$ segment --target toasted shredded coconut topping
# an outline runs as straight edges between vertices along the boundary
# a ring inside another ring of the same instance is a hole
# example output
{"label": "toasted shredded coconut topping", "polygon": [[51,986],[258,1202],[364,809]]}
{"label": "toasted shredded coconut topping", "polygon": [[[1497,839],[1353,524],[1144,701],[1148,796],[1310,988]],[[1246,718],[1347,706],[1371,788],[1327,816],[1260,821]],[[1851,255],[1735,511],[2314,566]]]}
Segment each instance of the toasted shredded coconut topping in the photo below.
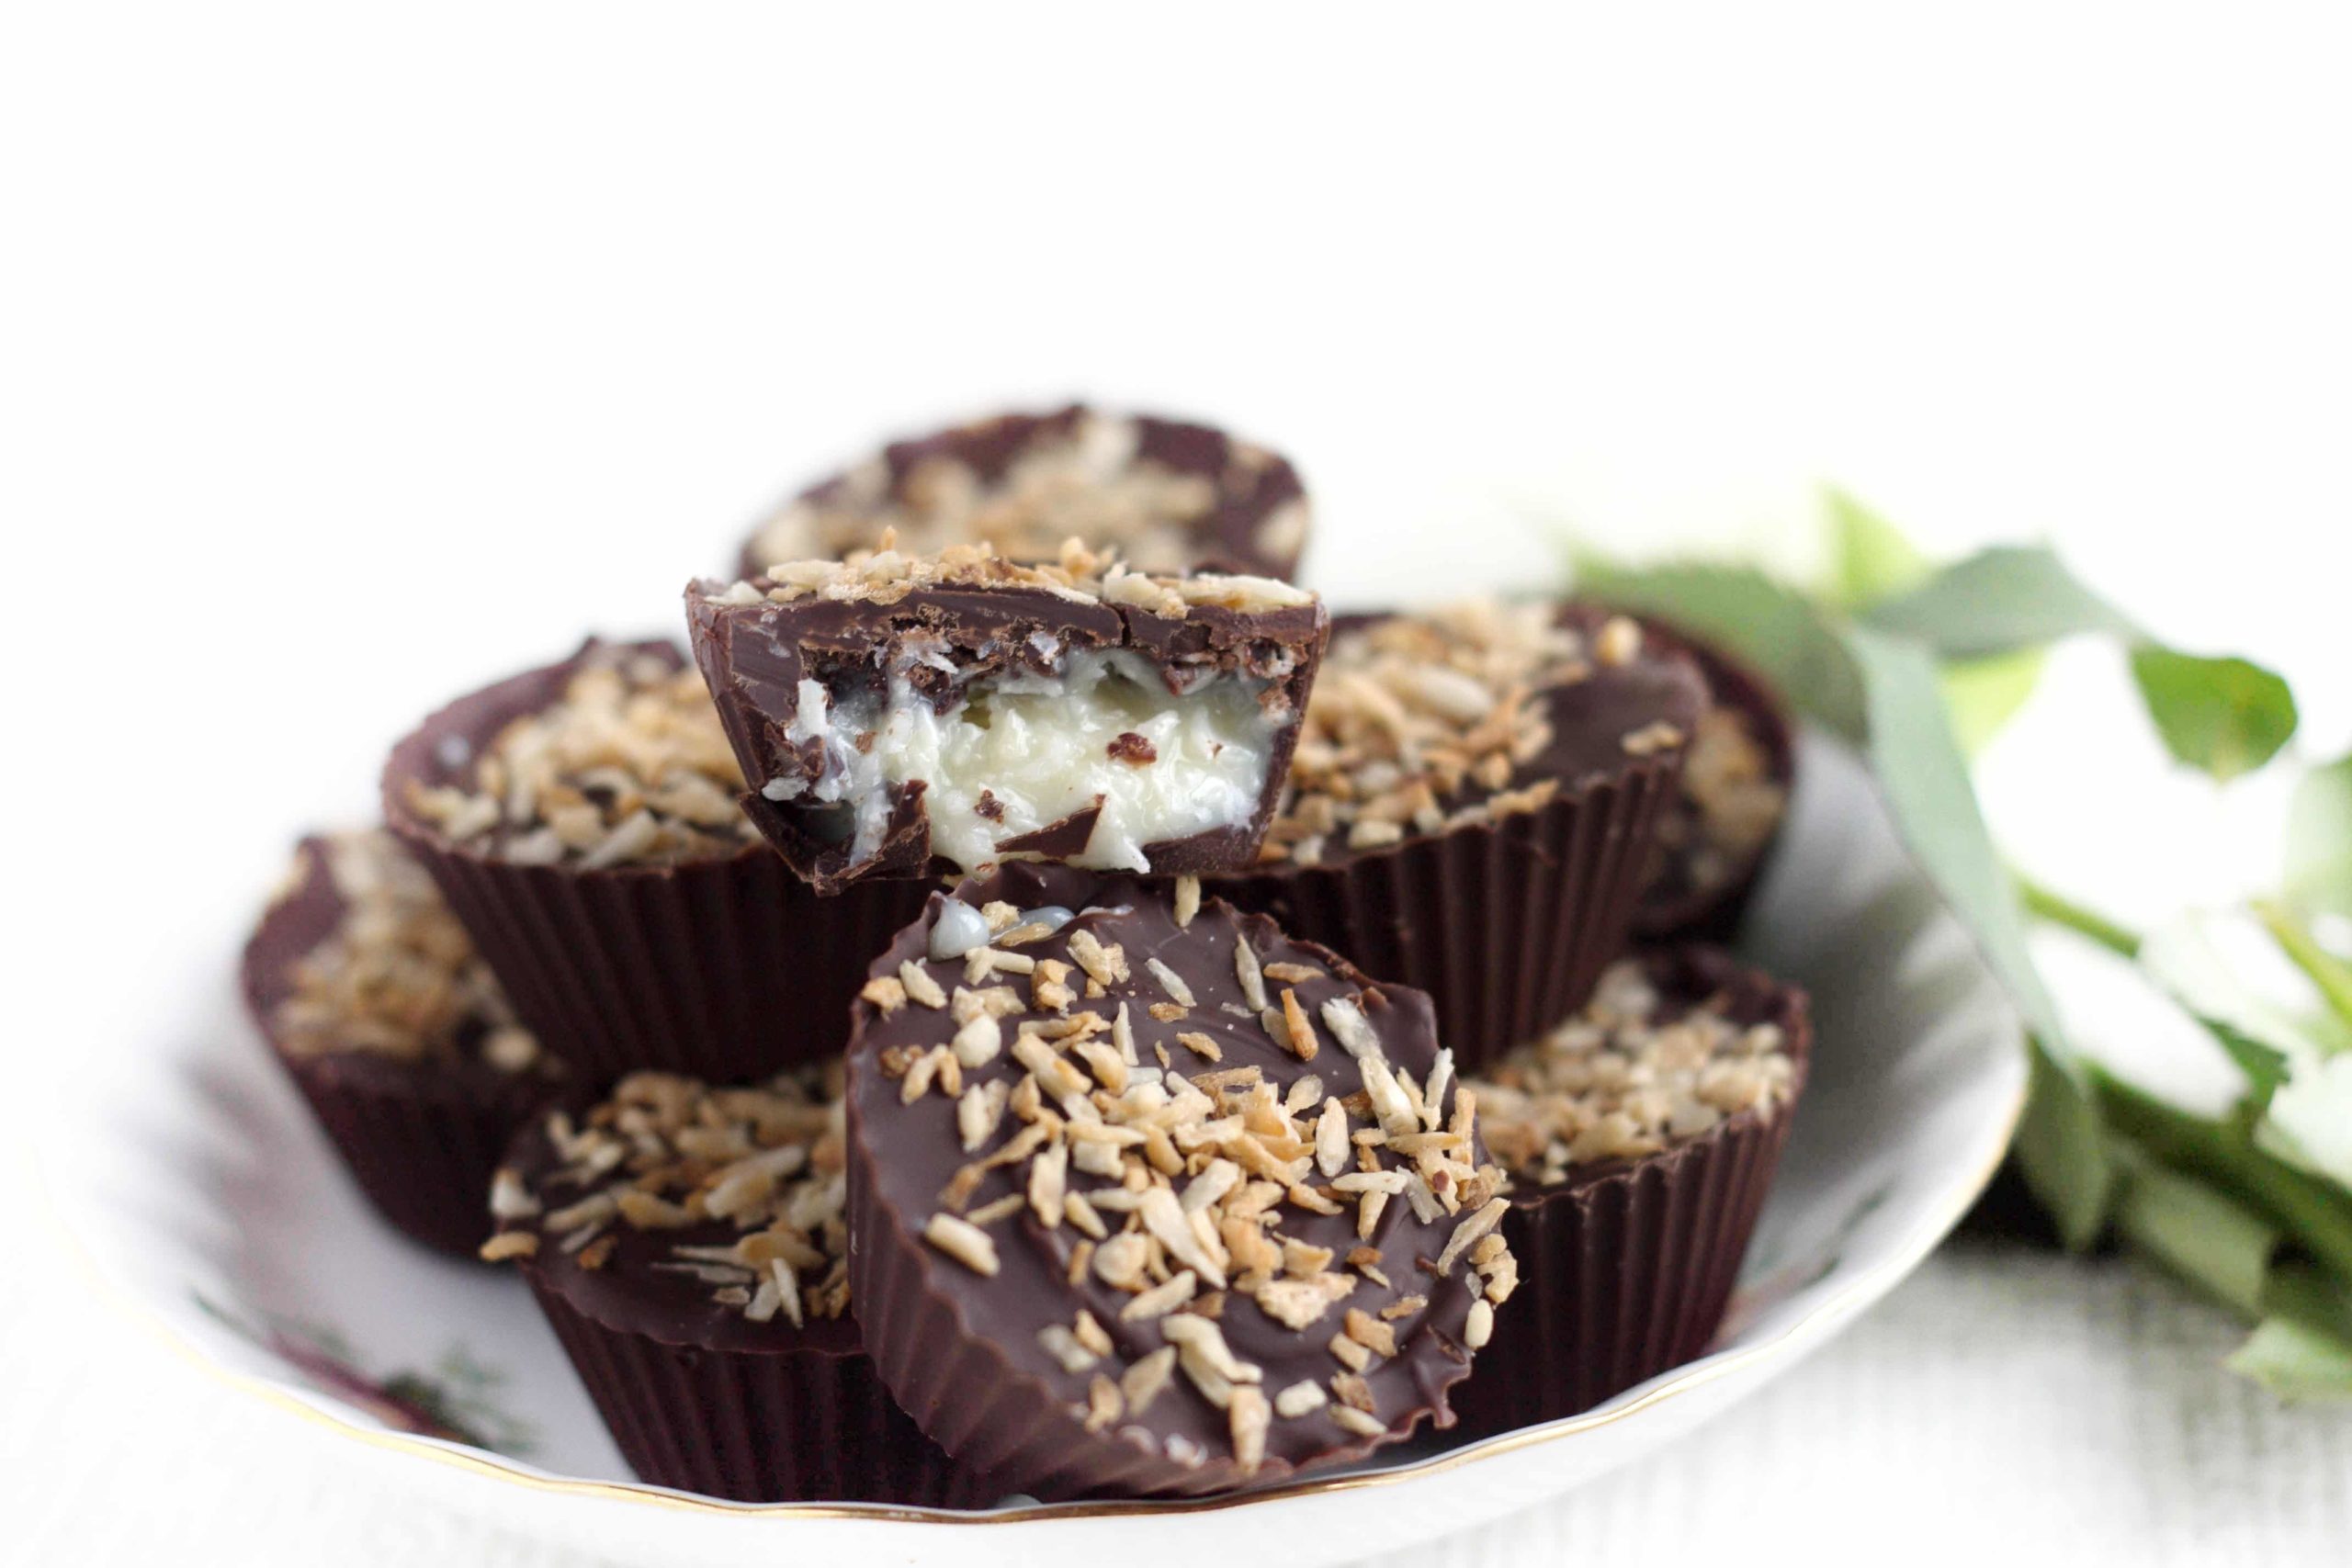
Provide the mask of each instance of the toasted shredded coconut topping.
{"label": "toasted shredded coconut topping", "polygon": [[[1245,1472],[1258,1468],[1274,1421],[1334,1420],[1352,1438],[1384,1432],[1361,1374],[1396,1354],[1430,1304],[1425,1295],[1402,1296],[1375,1315],[1345,1303],[1366,1280],[1388,1290],[1378,1249],[1361,1246],[1344,1257],[1284,1232],[1300,1216],[1356,1213],[1359,1235],[1371,1237],[1383,1205],[1400,1194],[1424,1223],[1459,1215],[1437,1260],[1420,1263],[1442,1279],[1464,1268],[1490,1313],[1516,1286],[1516,1264],[1498,1232],[1502,1171],[1475,1160],[1477,1104],[1442,1052],[1424,1084],[1387,1061],[1363,1011],[1364,994],[1331,999],[1319,1024],[1286,994],[1278,1043],[1302,1059],[1314,1056],[1320,1028],[1332,1031],[1336,1077],[1352,1059],[1364,1089],[1341,1095],[1307,1071],[1277,1082],[1261,1065],[1222,1067],[1209,1035],[1178,1033],[1203,1060],[1151,1063],[1136,1051],[1131,1008],[1181,991],[1177,1012],[1197,1005],[1185,980],[1157,956],[1121,969],[1090,1007],[1061,986],[998,987],[1001,1006],[960,987],[949,1000],[955,1016],[983,1021],[1021,1072],[967,1089],[957,1070],[960,1043],[883,1049],[876,1063],[908,1104],[933,1093],[957,1100],[956,1134],[966,1156],[921,1233],[936,1251],[984,1277],[999,1269],[994,1225],[1069,1225],[1083,1235],[1070,1268],[1127,1295],[1119,1322],[1155,1325],[1157,1344],[1130,1361],[1089,1314],[1040,1331],[1040,1348],[1068,1372],[1091,1375],[1086,1404],[1073,1412],[1098,1431],[1138,1416],[1171,1380],[1227,1414],[1231,1452]],[[1292,1333],[1331,1342],[1329,1397],[1313,1383],[1266,1395],[1263,1369],[1237,1358],[1218,1324],[1250,1309]],[[1204,906],[1190,922],[1204,952],[1241,933],[1229,906]],[[1071,952],[1117,952],[1080,928],[1068,939]],[[981,1186],[1001,1170],[1012,1191],[976,1206]],[[1041,954],[1035,975],[1074,967]],[[1179,1459],[1180,1434],[1162,1446]]]}
{"label": "toasted shredded coconut topping", "polygon": [[555,1071],[532,1033],[517,1023],[504,995],[428,875],[386,831],[370,829],[324,837],[325,868],[344,908],[335,931],[290,965],[291,990],[272,1013],[272,1029],[279,1047],[294,1056],[356,1049],[418,1061],[450,1060],[468,1052],[503,1072]]}
{"label": "toasted shredded coconut topping", "polygon": [[[1623,663],[1640,651],[1640,628],[1623,616],[1604,623],[1591,649],[1575,628],[1559,625],[1556,605],[1473,600],[1425,613],[1390,616],[1333,636],[1305,716],[1283,807],[1260,852],[1262,861],[1316,864],[1339,852],[1377,849],[1412,837],[1541,808],[1557,794],[1558,779],[1524,777],[1524,770],[1554,739],[1543,700],[1545,692],[1589,678],[1597,664]],[[1660,736],[1642,740],[1651,750],[1679,740]]]}
{"label": "toasted shredded coconut topping", "polygon": [[1789,793],[1773,773],[1773,759],[1756,736],[1748,716],[1737,707],[1713,705],[1701,715],[1687,751],[1679,797],[1658,815],[1657,858],[1679,863],[1679,886],[1702,893],[1724,886],[1740,874],[1761,853],[1785,812]]}
{"label": "toasted shredded coconut topping", "polygon": [[1164,618],[1182,619],[1193,606],[1212,605],[1248,613],[1310,604],[1314,595],[1272,579],[1236,574],[1161,575],[1136,571],[1108,552],[1099,553],[1074,536],[1065,539],[1044,564],[1023,564],[986,544],[952,545],[929,554],[900,550],[895,535],[886,531],[876,549],[853,551],[845,557],[782,561],[759,579],[708,590],[706,596],[715,604],[747,605],[768,601],[787,604],[811,595],[830,601],[891,604],[920,590],[1037,588],[1079,604],[1110,604],[1133,607]]}
{"label": "toasted shredded coconut topping", "polygon": [[[1219,482],[1210,475],[1182,471],[1139,455],[1136,421],[1089,412],[1070,428],[1034,437],[993,483],[965,463],[941,454],[930,457],[909,472],[893,494],[888,467],[878,457],[853,470],[826,494],[795,500],[763,525],[754,540],[755,559],[839,558],[870,547],[889,529],[911,549],[929,553],[957,544],[986,544],[1012,560],[1052,560],[1069,537],[1113,547],[1149,571],[1181,571],[1199,557],[1202,544],[1193,531],[1209,517],[1219,501]],[[1295,556],[1309,525],[1306,502],[1294,500],[1261,523],[1257,546],[1271,557]],[[1235,442],[1230,460],[1243,479],[1272,464],[1271,453]]]}
{"label": "toasted shredded coconut topping", "polygon": [[451,840],[509,862],[594,869],[625,864],[673,864],[729,855],[758,837],[735,802],[745,787],[742,773],[697,671],[628,648],[594,649],[556,704],[512,722],[490,742],[473,768],[473,788],[413,785],[410,807]]}
{"label": "toasted shredded coconut topping", "polygon": [[837,1064],[783,1075],[758,1087],[716,1088],[679,1075],[643,1071],[622,1079],[608,1098],[578,1120],[563,1110],[548,1113],[544,1128],[560,1163],[528,1185],[517,1171],[502,1169],[493,1184],[491,1211],[505,1228],[482,1251],[486,1258],[516,1254],[515,1235],[533,1235],[578,1258],[582,1268],[601,1267],[617,1232],[727,1226],[732,1241],[673,1246],[666,1258],[650,1266],[709,1287],[711,1299],[754,1322],[839,1317],[848,1305],[842,1116]]}
{"label": "toasted shredded coconut topping", "polygon": [[1580,1164],[1646,1156],[1704,1134],[1742,1111],[1770,1116],[1787,1104],[1794,1091],[1794,1067],[1781,1028],[1770,1021],[1744,1026],[1728,1017],[1721,995],[1687,1007],[1661,996],[1637,962],[1624,959],[1606,970],[1588,1007],[1543,1040],[1510,1054],[1487,1078],[1474,1082],[1483,1134],[1489,1150],[1517,1182],[1546,1184],[1563,1180]]}

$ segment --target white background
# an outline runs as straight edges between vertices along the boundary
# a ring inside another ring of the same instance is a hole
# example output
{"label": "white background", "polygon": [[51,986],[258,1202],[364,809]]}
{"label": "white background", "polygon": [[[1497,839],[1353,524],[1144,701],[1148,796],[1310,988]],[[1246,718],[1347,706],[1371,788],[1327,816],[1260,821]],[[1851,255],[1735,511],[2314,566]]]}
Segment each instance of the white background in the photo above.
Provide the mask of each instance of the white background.
{"label": "white background", "polygon": [[[1816,480],[1836,479],[1945,552],[1994,537],[2052,537],[2090,578],[2179,643],[2262,657],[2297,678],[2312,754],[2352,741],[2342,629],[2352,566],[2352,33],[2337,7],[1645,7],[1608,22],[1436,7],[659,8],[405,6],[12,9],[0,28],[0,589],[24,739],[10,773],[18,1012],[0,1055],[29,1085],[89,1052],[126,1050],[137,982],[210,949],[248,913],[300,825],[363,814],[383,743],[433,703],[600,627],[667,626],[684,577],[717,567],[764,502],[887,432],[1072,392],[1218,420],[1286,449],[1308,473],[1325,536],[1308,570],[1339,597],[1374,552],[1410,556],[1434,592],[1550,570],[1538,516],[1638,544],[1694,537],[1797,554]],[[1494,1562],[1773,1540],[2041,1562],[2101,1543],[2143,1560],[2321,1560],[2345,1543],[2352,1431],[2339,1416],[2279,1414],[2211,1370],[2228,1329],[2137,1273],[1947,1256],[1840,1348],[1713,1433],[1542,1520],[1464,1548]],[[335,1472],[261,1416],[220,1410],[33,1268],[0,1293],[0,1495],[51,1560],[212,1561],[553,1562],[524,1543],[334,1488]],[[1996,825],[2036,870],[2135,917],[2266,875],[2279,791],[2165,778],[2102,649],[2076,649],[1986,769]],[[2063,1416],[2016,1418],[2058,1387]]]}

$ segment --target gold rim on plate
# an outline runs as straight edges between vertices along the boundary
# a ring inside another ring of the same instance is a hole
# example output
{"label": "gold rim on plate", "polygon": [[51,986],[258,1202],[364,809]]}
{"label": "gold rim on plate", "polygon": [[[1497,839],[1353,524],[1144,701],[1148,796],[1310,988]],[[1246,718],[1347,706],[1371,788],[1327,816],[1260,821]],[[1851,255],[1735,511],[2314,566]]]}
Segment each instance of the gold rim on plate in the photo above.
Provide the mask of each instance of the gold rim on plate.
{"label": "gold rim on plate", "polygon": [[1627,1404],[1507,1433],[1409,1464],[1371,1472],[1300,1480],[1259,1491],[1189,1499],[1144,1499],[1030,1506],[982,1513],[868,1504],[745,1503],[707,1497],[642,1483],[568,1478],[535,1472],[498,1455],[436,1438],[356,1425],[284,1383],[223,1369],[150,1306],[113,1280],[62,1222],[42,1170],[43,1212],[62,1247],[97,1294],[141,1329],[210,1379],[347,1439],[538,1492],[721,1517],[865,1520],[954,1526],[984,1526],[1067,1519],[1206,1513],[1301,1496],[1367,1489],[1442,1474],[1473,1462],[1551,1443],[1620,1420],[1796,1347],[1815,1325],[1855,1308],[1884,1278],[1887,1289],[1933,1250],[1992,1180],[2022,1115],[2027,1089],[2019,1083],[1988,1151],[1981,1154],[1966,1180],[1887,1258],[1765,1342],[1693,1362]]}

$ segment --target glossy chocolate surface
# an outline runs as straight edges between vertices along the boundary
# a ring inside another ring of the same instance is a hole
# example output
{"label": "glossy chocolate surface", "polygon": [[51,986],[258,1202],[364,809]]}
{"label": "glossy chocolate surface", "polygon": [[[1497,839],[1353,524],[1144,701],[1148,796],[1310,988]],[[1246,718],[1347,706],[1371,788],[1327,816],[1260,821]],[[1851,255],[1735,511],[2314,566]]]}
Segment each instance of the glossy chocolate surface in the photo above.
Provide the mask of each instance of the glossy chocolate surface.
{"label": "glossy chocolate surface", "polygon": [[[974,1441],[1025,1451],[1036,1473],[1014,1479],[1035,1490],[1125,1463],[1086,1450],[1123,1445],[1131,1458],[1122,1486],[1134,1491],[1187,1491],[1236,1483],[1227,1416],[1179,1375],[1140,1418],[1095,1434],[1080,1429],[1090,1377],[1069,1371],[1040,1344],[1040,1332],[1086,1309],[1109,1330],[1117,1352],[1103,1366],[1112,1376],[1162,1343],[1152,1321],[1122,1322],[1130,1296],[1089,1273],[1077,1284],[1068,1277],[1080,1233],[1068,1223],[1047,1229],[1028,1209],[990,1224],[1002,1269],[989,1279],[924,1244],[920,1234],[969,1155],[959,1139],[956,1100],[933,1093],[903,1104],[899,1082],[883,1069],[884,1054],[945,1044],[956,1028],[949,1011],[909,1004],[888,1011],[861,1001],[848,1072],[853,1280],[869,1253],[919,1258],[920,1291],[948,1308],[962,1335],[984,1347],[996,1387],[965,1389],[957,1397],[990,1413]],[[1144,1072],[1157,1074],[1158,1046],[1186,1077],[1253,1066],[1280,1087],[1312,1073],[1336,1096],[1361,1090],[1360,1068],[1326,1031],[1311,1063],[1273,1043],[1242,998],[1234,946],[1244,932],[1261,964],[1311,965],[1323,978],[1267,982],[1271,994],[1291,985],[1311,1017],[1331,998],[1358,998],[1389,1065],[1425,1081],[1438,1053],[1430,1002],[1420,992],[1373,983],[1328,950],[1284,937],[1265,917],[1243,915],[1213,897],[1180,930],[1164,887],[1059,867],[1016,864],[965,885],[957,896],[975,906],[995,900],[1077,910],[1070,923],[1020,953],[1070,961],[1070,939],[1081,931],[1124,949],[1131,978],[1069,1009],[1112,1014],[1126,1001]],[[1236,1357],[1261,1367],[1269,1396],[1302,1380],[1322,1386],[1344,1368],[1327,1348],[1350,1306],[1374,1313],[1404,1297],[1426,1293],[1429,1305],[1395,1322],[1399,1353],[1366,1374],[1386,1437],[1400,1436],[1425,1417],[1450,1426],[1446,1391],[1467,1372],[1463,1328],[1478,1282],[1465,1264],[1435,1280],[1430,1269],[1459,1220],[1445,1213],[1422,1223],[1401,1197],[1385,1205],[1371,1240],[1389,1285],[1364,1279],[1318,1322],[1301,1331],[1283,1325],[1240,1292],[1227,1293],[1217,1321]],[[1260,1479],[1364,1452],[1374,1445],[1318,1412],[1273,1422]],[[898,976],[901,962],[922,966],[948,994],[965,983],[963,961],[929,959],[930,931],[945,895],[873,966],[876,976]],[[1346,1256],[1358,1243],[1356,1203],[1327,1217],[1285,1205],[1280,1233]],[[1146,1010],[1169,997],[1145,963],[1154,956],[1179,974],[1195,998],[1185,1017],[1163,1022]],[[963,1077],[965,1088],[1026,1073],[1007,1050]],[[1001,1166],[970,1192],[967,1213],[1020,1189]],[[866,1302],[876,1321],[919,1321],[910,1303]],[[1208,1062],[1175,1038],[1194,1030],[1216,1040],[1222,1059]],[[1085,1192],[1104,1183],[1072,1168],[1069,1188]],[[1008,1045],[1023,1018],[1052,1015],[1021,1012],[1001,1020]],[[1024,976],[999,975],[992,982],[1029,989]],[[933,1411],[909,1407],[939,1436]]]}

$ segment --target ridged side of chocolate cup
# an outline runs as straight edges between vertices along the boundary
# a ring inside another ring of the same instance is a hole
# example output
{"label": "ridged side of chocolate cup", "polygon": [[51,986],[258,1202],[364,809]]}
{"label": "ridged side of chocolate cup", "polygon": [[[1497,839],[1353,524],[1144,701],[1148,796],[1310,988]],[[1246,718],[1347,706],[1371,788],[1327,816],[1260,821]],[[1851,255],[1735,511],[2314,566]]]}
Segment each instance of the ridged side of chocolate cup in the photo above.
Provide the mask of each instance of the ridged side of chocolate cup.
{"label": "ridged side of chocolate cup", "polygon": [[[663,1069],[722,1082],[752,1080],[840,1052],[847,1039],[849,1006],[872,955],[922,910],[928,884],[878,881],[820,897],[763,842],[723,857],[671,866],[625,865],[601,869],[518,864],[451,842],[409,806],[411,785],[468,784],[473,758],[512,720],[552,705],[595,643],[562,662],[503,681],[441,709],[396,746],[382,775],[386,822],[432,875],[507,994],[521,1021],[590,1089],[635,1070]],[[672,644],[634,645],[684,668],[684,655]]]}
{"label": "ridged side of chocolate cup", "polygon": [[439,1250],[471,1259],[492,1228],[486,1209],[487,1196],[502,1149],[553,1089],[543,1080],[518,1077],[487,1098],[477,1086],[422,1067],[348,1051],[302,1058],[279,1052],[279,1058],[362,1191],[383,1217],[411,1238]]}
{"label": "ridged side of chocolate cup", "polygon": [[876,1198],[870,1156],[857,1134],[854,1106],[848,1148],[852,1292],[867,1346],[883,1382],[914,1422],[939,1445],[1015,1482],[1021,1490],[1050,1502],[1093,1495],[1173,1495],[1212,1491],[1232,1483],[1229,1464],[1192,1470],[1134,1447],[1085,1435],[1035,1381],[1018,1374],[999,1349],[971,1333],[951,1298],[929,1287],[916,1239]]}
{"label": "ridged side of chocolate cup", "polygon": [[492,1229],[485,1206],[491,1180],[507,1141],[557,1087],[539,1074],[508,1075],[480,1062],[410,1061],[362,1049],[299,1055],[286,1050],[273,1026],[274,1014],[289,991],[291,965],[333,934],[344,912],[319,840],[308,839],[299,850],[300,874],[265,915],[243,955],[241,980],[249,1012],[368,1201],[397,1229],[427,1247],[469,1258]]}
{"label": "ridged side of chocolate cup", "polygon": [[762,1353],[675,1345],[615,1327],[582,1313],[526,1268],[535,1297],[631,1470],[646,1483],[745,1502],[850,1501],[952,1508],[986,1508],[1003,1494],[983,1479],[958,1466],[897,1406],[866,1356],[813,1348]]}
{"label": "ridged side of chocolate cup", "polygon": [[[1791,1098],[1768,1115],[1742,1111],[1695,1140],[1640,1159],[1597,1167],[1557,1187],[1514,1195],[1504,1230],[1519,1265],[1519,1282],[1456,1400],[1464,1432],[1479,1438],[1579,1413],[1704,1352],[1721,1324],[1801,1098],[1812,1044],[1809,1011],[1802,992],[1772,987],[1769,1016],[1782,1026],[1795,1069]],[[1709,966],[1740,976],[1743,987],[1771,984],[1710,950],[1700,950]]]}
{"label": "ridged side of chocolate cup", "polygon": [[1556,1024],[1588,998],[1600,972],[1622,950],[1644,879],[1657,815],[1679,787],[1679,750],[1627,761],[1621,774],[1562,792],[1539,809],[1448,830],[1320,866],[1287,865],[1212,881],[1209,889],[1242,907],[1269,914],[1290,933],[1334,949],[1368,974],[1430,993],[1437,1008],[1440,1033],[1464,1072],[1477,1070]]}
{"label": "ridged side of chocolate cup", "polygon": [[[1037,1382],[1017,1372],[999,1348],[971,1333],[951,1297],[930,1288],[917,1240],[875,1196],[870,1158],[853,1130],[849,1144],[852,1295],[870,1352],[884,1382],[916,1424],[936,1442],[1022,1491],[1050,1502],[1089,1497],[1196,1495],[1247,1486],[1229,1461],[1193,1467],[1085,1432]],[[1425,1421],[1438,1429],[1454,1426],[1463,1370],[1423,1386],[1428,1408],[1379,1439],[1382,1444],[1408,1437]],[[1336,1444],[1332,1463],[1361,1457],[1376,1443]],[[1271,1473],[1266,1484],[1286,1479]]]}
{"label": "ridged side of chocolate cup", "polygon": [[718,1082],[749,1081],[836,1054],[846,1043],[849,1002],[864,981],[865,965],[922,907],[928,883],[878,881],[853,886],[835,897],[819,897],[763,844],[723,860],[663,869],[621,868],[597,872],[505,864],[454,852],[418,851],[528,1026],[583,1078],[600,1086],[636,1069],[667,1070]]}
{"label": "ridged side of chocolate cup", "polygon": [[[1772,777],[1786,790],[1793,786],[1796,766],[1795,730],[1785,704],[1771,684],[1738,660],[1675,626],[1640,616],[1646,636],[1658,637],[1686,651],[1704,672],[1714,704],[1736,709],[1747,718],[1752,735],[1768,755]],[[1752,895],[1780,836],[1779,826],[1737,874],[1713,887],[1669,893],[1662,889],[1646,889],[1634,917],[1633,931],[1640,940],[1728,942],[1736,935]]]}
{"label": "ridged side of chocolate cup", "polygon": [[[1239,571],[1287,580],[1294,578],[1309,530],[1303,525],[1294,540],[1268,540],[1265,525],[1288,506],[1307,501],[1304,485],[1293,464],[1280,455],[1240,440],[1214,426],[1136,414],[1137,455],[1181,473],[1203,475],[1217,481],[1217,502],[1210,513],[1189,527],[1196,541],[1191,570]],[[1082,403],[1043,413],[1008,412],[890,443],[879,453],[894,490],[928,459],[944,458],[963,464],[991,484],[1001,479],[1016,458],[1034,443],[1070,437],[1089,411]],[[739,552],[738,575],[758,576],[776,562],[761,558],[758,541],[768,525],[763,518]],[[837,474],[807,488],[796,499],[822,502],[846,485],[847,474]],[[1250,463],[1236,463],[1244,447],[1261,457]]]}

